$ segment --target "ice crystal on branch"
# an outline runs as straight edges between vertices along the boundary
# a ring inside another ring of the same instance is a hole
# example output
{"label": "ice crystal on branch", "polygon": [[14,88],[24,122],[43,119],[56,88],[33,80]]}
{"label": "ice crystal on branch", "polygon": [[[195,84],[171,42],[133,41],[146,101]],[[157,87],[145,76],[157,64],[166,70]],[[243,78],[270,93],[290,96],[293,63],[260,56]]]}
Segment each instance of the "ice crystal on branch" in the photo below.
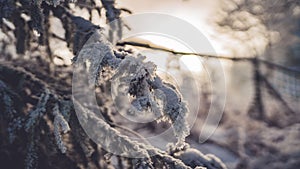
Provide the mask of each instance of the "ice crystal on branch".
{"label": "ice crystal on branch", "polygon": [[64,118],[60,113],[58,104],[55,104],[54,109],[53,107],[54,123],[54,132],[56,143],[58,147],[61,151],[63,153],[67,152],[66,151],[66,148],[63,142],[62,137],[60,132],[62,131],[64,134],[68,132],[70,129],[69,125]]}
{"label": "ice crystal on branch", "polygon": [[25,127],[25,129],[28,133],[32,127],[36,125],[36,124],[39,120],[44,114],[46,111],[46,105],[48,102],[50,95],[50,91],[48,90],[46,90],[44,94],[43,92],[40,97],[37,105],[36,108],[29,113],[29,117],[26,122]]}
{"label": "ice crystal on branch", "polygon": [[[173,85],[163,82],[155,73],[156,67],[153,63],[149,62],[143,63],[144,57],[140,57],[136,58],[131,56],[127,56],[121,63],[114,78],[118,77],[122,77],[124,83],[128,82],[128,93],[134,97],[132,104],[135,109],[130,111],[140,111],[149,109],[153,112],[155,116],[161,119],[169,119],[172,123],[175,134],[178,138],[178,142],[182,142],[189,133],[189,129],[186,120],[186,116],[188,112],[186,105],[182,100],[182,97]],[[161,106],[157,103],[161,100]],[[164,113],[159,113],[160,110]],[[159,116],[164,115],[161,117]]]}
{"label": "ice crystal on branch", "polygon": [[116,84],[123,85],[123,91],[116,94],[121,96],[130,95],[132,99],[128,101],[131,105],[127,111],[131,114],[137,116],[141,115],[146,112],[151,112],[160,119],[167,119],[172,123],[175,135],[178,139],[178,143],[184,142],[185,138],[189,133],[189,128],[186,119],[188,111],[186,103],[182,101],[182,97],[176,88],[176,87],[168,83],[163,82],[162,79],[157,76],[156,71],[156,66],[151,62],[144,62],[145,57],[141,55],[132,55],[128,53],[123,59],[117,58],[114,54],[112,46],[104,39],[102,34],[97,31],[95,32],[82,48],[76,60],[80,64],[84,63],[89,65],[86,66],[89,73],[89,81],[91,85],[93,85],[98,82],[99,73],[106,67],[114,68],[115,72],[112,79]]}
{"label": "ice crystal on branch", "polygon": [[36,168],[37,166],[37,162],[38,158],[36,144],[37,141],[32,138],[35,136],[34,133],[32,133],[31,138],[29,144],[27,148],[27,155],[25,159],[25,169],[29,169]]}

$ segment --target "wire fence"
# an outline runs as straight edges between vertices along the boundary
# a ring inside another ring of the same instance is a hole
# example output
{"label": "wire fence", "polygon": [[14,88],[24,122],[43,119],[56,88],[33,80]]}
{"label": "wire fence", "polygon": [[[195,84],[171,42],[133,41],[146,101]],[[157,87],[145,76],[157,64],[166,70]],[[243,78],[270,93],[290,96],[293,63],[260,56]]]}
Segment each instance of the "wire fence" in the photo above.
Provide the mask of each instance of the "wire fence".
{"label": "wire fence", "polygon": [[295,99],[299,100],[300,98],[300,74],[298,71],[288,70],[273,69],[272,74],[269,74],[268,78],[271,83],[273,87],[282,93],[282,95],[289,96]]}

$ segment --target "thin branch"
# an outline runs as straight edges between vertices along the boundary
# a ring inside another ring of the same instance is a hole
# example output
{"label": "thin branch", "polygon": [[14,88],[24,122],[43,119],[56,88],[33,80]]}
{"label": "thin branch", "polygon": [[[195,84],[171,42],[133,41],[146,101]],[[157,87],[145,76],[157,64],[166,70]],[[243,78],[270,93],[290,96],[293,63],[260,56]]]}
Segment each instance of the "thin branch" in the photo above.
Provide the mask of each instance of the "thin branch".
{"label": "thin branch", "polygon": [[117,43],[117,46],[126,46],[126,45],[139,47],[166,52],[173,53],[171,54],[178,55],[192,55],[201,57],[206,58],[221,59],[225,60],[238,61],[244,61],[251,62],[255,60],[256,60],[261,63],[265,64],[268,68],[273,69],[277,69],[284,70],[300,74],[300,71],[295,69],[292,69],[288,67],[274,63],[270,62],[266,60],[260,59],[253,57],[236,57],[217,55],[205,54],[201,53],[185,52],[177,51],[167,48],[153,44],[149,43],[143,43],[131,41],[122,41]]}
{"label": "thin branch", "polygon": [[246,61],[253,60],[253,58],[251,57],[238,57],[220,56],[208,54],[197,53],[189,52],[185,52],[177,51],[167,48],[159,46],[153,44],[149,44],[137,42],[131,41],[123,41],[116,44],[119,46],[125,46],[127,45],[139,47],[152,49],[153,50],[157,50],[171,53],[175,55],[192,55],[209,58],[222,59],[236,61]]}

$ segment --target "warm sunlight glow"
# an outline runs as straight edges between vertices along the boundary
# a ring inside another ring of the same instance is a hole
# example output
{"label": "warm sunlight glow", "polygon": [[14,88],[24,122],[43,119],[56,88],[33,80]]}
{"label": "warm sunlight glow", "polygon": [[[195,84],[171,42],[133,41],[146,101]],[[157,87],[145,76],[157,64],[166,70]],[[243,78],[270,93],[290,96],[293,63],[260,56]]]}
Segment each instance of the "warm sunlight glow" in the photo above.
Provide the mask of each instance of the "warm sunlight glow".
{"label": "warm sunlight glow", "polygon": [[194,52],[178,40],[174,38],[168,37],[164,35],[141,35],[143,36],[139,36],[139,38],[149,41],[155,45],[170,49],[174,50],[175,51]]}
{"label": "warm sunlight glow", "polygon": [[199,58],[200,57],[194,56],[182,56],[180,59],[181,63],[182,61],[184,65],[189,69],[196,72],[201,72],[203,69],[202,64]]}
{"label": "warm sunlight glow", "polygon": [[[156,46],[165,47],[163,48],[171,49],[175,51],[191,52],[195,52],[193,51],[183,44],[179,42],[180,41],[168,37],[164,37],[162,34],[161,36],[155,35],[142,35],[144,36],[139,36],[139,38],[147,41]],[[180,59],[180,66],[184,69],[186,69],[194,72],[198,72],[202,71],[202,66],[200,58],[196,56],[182,56]],[[135,41],[137,40],[136,38]]]}

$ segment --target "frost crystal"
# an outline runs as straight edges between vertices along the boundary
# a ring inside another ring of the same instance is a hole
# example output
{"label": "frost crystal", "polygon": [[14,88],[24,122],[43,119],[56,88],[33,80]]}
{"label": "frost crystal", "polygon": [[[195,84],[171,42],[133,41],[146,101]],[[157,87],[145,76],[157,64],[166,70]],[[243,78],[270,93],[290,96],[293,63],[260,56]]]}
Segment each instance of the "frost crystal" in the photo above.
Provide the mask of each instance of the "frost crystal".
{"label": "frost crystal", "polygon": [[93,85],[97,83],[99,73],[103,67],[107,65],[108,64],[113,67],[117,62],[118,59],[115,58],[113,52],[109,43],[105,41],[101,38],[100,34],[94,33],[85,44],[80,51],[77,58],[78,58],[77,63],[79,63],[87,65],[87,67],[89,74],[89,83]]}
{"label": "frost crystal", "polygon": [[208,169],[227,169],[227,167],[222,163],[220,159],[213,155],[209,154],[205,155],[198,151],[198,150],[191,148],[187,148],[186,150],[176,153],[175,152],[175,157],[176,157],[183,161],[185,164],[194,168],[198,166],[206,167]]}
{"label": "frost crystal", "polygon": [[9,123],[9,126],[7,130],[8,130],[9,138],[9,142],[12,143],[13,143],[13,142],[17,136],[16,137],[16,132],[22,128],[23,126],[23,119],[20,117],[18,117],[14,119]]}
{"label": "frost crystal", "polygon": [[56,142],[56,143],[58,147],[61,151],[63,153],[67,152],[66,151],[66,148],[63,142],[62,137],[60,132],[67,133],[70,129],[70,128],[68,124],[64,118],[59,112],[59,108],[58,104],[56,104],[53,109],[54,121],[54,134]]}
{"label": "frost crystal", "polygon": [[28,146],[27,151],[27,155],[25,161],[25,168],[28,169],[36,168],[37,165],[36,162],[38,158],[37,151],[36,153],[36,148],[35,141],[31,140],[31,141]]}
{"label": "frost crystal", "polygon": [[25,126],[25,130],[28,132],[36,123],[39,119],[39,118],[43,116],[46,111],[46,105],[48,101],[50,93],[50,91],[48,90],[46,90],[45,93],[44,93],[41,95],[37,105],[36,108],[29,113],[29,117],[26,122]]}
{"label": "frost crystal", "polygon": [[[144,62],[145,57],[141,55],[134,56],[128,53],[124,57],[123,59],[116,57],[111,45],[104,39],[102,34],[97,31],[94,33],[82,48],[77,57],[76,62],[83,65],[87,70],[90,76],[89,81],[91,85],[97,84],[98,82],[99,73],[106,67],[110,67],[116,70],[112,78],[115,84],[118,84],[118,90],[122,89],[117,93],[117,97],[124,98],[128,93],[130,97],[129,103],[131,103],[127,111],[130,114],[136,116],[142,115],[146,112],[151,112],[159,119],[168,119],[173,125],[175,135],[178,139],[178,143],[184,142],[186,136],[189,135],[189,128],[186,119],[188,112],[185,102],[182,101],[182,97],[175,86],[164,82],[155,74],[156,66],[151,62]],[[124,100],[123,98],[118,100]]]}

